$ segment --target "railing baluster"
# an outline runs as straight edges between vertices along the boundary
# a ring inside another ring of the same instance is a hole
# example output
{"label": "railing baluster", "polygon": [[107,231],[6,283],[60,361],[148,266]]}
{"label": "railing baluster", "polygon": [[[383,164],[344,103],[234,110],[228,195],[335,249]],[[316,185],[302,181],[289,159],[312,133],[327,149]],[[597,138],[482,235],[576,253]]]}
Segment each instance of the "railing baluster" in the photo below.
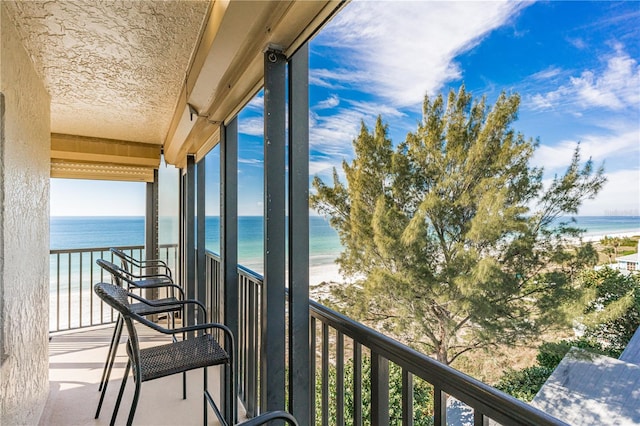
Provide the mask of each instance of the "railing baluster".
{"label": "railing baluster", "polygon": [[311,418],[311,423],[314,424],[316,423],[316,413],[315,409],[316,401],[316,362],[317,340],[316,342],[317,335],[316,328],[317,326],[315,317],[310,317],[310,349],[311,347],[310,356],[310,372],[312,377],[310,379],[310,399],[312,403]]}
{"label": "railing baluster", "polygon": [[60,330],[60,253],[57,253],[57,267],[56,300],[56,330]]}
{"label": "railing baluster", "polygon": [[67,303],[67,313],[68,317],[67,328],[71,328],[71,261],[72,255],[73,254],[69,253],[68,258],[68,273],[67,290],[68,294]]}
{"label": "railing baluster", "polygon": [[403,426],[413,426],[413,375],[407,370],[403,368],[402,371],[402,422]]}
{"label": "railing baluster", "polygon": [[362,414],[362,348],[360,343],[354,341],[353,354],[353,383],[354,405],[353,409],[354,415],[354,426],[361,426],[363,421]]}
{"label": "railing baluster", "polygon": [[371,351],[371,421],[373,425],[382,426],[389,426],[389,361],[374,351]]}
{"label": "railing baluster", "polygon": [[80,269],[79,274],[79,327],[82,327],[83,323],[82,307],[83,277],[83,253],[81,252],[80,251],[79,258]]}
{"label": "railing baluster", "polygon": [[434,413],[434,426],[446,426],[446,396],[441,389],[442,388],[435,383],[433,389]]}
{"label": "railing baluster", "polygon": [[322,366],[322,384],[321,403],[322,417],[321,421],[323,426],[328,426],[329,422],[329,328],[327,323],[322,323],[322,340],[321,344],[322,352],[322,358],[321,362]]}
{"label": "railing baluster", "polygon": [[257,377],[258,355],[258,345],[257,343],[259,338],[256,325],[258,320],[257,313],[258,306],[257,299],[258,301],[257,287],[250,282],[246,283],[249,293],[248,314],[248,342],[247,353],[248,359],[247,366],[247,370],[251,375],[251,379],[248,383],[249,392],[248,393],[248,411],[253,415],[257,414],[257,408],[258,384]]}
{"label": "railing baluster", "polygon": [[92,288],[93,288],[93,279],[94,257],[94,252],[90,250],[90,263],[89,267],[90,275],[90,289],[89,293],[90,301],[90,325],[94,325],[94,321],[93,304],[94,306],[93,292]]}
{"label": "railing baluster", "polygon": [[344,335],[338,331],[336,342],[336,423],[340,426],[344,425],[344,352]]}
{"label": "railing baluster", "polygon": [[489,419],[483,415],[483,413],[477,409],[474,409],[474,426],[489,426]]}

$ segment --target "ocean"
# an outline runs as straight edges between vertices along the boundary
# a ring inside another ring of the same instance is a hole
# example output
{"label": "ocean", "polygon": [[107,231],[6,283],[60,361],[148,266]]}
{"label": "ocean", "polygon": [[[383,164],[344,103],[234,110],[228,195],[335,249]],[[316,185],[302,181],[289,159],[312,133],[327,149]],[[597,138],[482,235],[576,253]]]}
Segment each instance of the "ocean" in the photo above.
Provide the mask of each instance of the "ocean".
{"label": "ocean", "polygon": [[[51,250],[144,245],[144,217],[50,217],[50,246]],[[257,272],[262,273],[263,231],[262,216],[243,216],[238,218],[238,251],[239,263]],[[310,235],[310,266],[314,267],[333,264],[335,259],[342,250],[337,233],[323,217],[311,216],[309,225]],[[219,216],[208,216],[205,222],[205,247],[215,253],[220,253]],[[160,228],[173,230],[173,237],[162,231],[159,237],[160,244],[177,243],[177,227],[170,219],[162,218]]]}
{"label": "ocean", "polygon": [[[51,217],[50,228],[50,249],[69,249],[139,245],[144,245],[144,217]],[[323,217],[310,216],[310,266],[331,265],[342,250],[337,233]],[[254,216],[244,216],[238,218],[239,248],[239,263],[261,273],[262,265],[263,230],[262,217]],[[606,235],[640,233],[640,216],[580,216],[575,218],[579,227],[586,229],[585,237],[592,239]],[[206,249],[219,253],[219,217],[211,216],[206,218],[205,227]],[[160,243],[177,243],[177,235],[173,239],[161,234]]]}
{"label": "ocean", "polygon": [[[52,255],[50,266],[50,331],[77,327],[82,324],[99,323],[103,314],[92,295],[92,287],[99,271],[89,255],[82,257],[78,253],[71,255]],[[64,250],[98,248],[106,248],[114,246],[144,246],[144,217],[50,217],[50,246],[52,250]],[[309,280],[311,286],[326,282],[342,282],[343,278],[335,261],[342,250],[337,233],[324,218],[313,216],[310,220],[310,262]],[[239,263],[260,274],[264,273],[262,256],[263,238],[262,217],[240,217],[238,221],[239,243]],[[640,235],[640,217],[629,217],[612,216],[608,217],[577,217],[577,225],[586,229],[585,238],[592,240],[608,235]],[[219,253],[219,217],[206,217],[206,249]],[[177,243],[177,223],[164,217],[161,222],[160,244]]]}

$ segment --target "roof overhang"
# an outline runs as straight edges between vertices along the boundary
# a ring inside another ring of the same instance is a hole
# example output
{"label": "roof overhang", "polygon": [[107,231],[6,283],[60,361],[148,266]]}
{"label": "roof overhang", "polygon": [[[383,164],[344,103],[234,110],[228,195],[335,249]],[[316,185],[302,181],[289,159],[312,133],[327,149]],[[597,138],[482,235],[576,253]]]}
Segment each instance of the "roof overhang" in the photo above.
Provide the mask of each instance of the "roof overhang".
{"label": "roof overhang", "polygon": [[158,168],[160,163],[161,147],[157,145],[118,140],[95,138],[58,134],[51,134],[51,177],[58,178],[74,178],[108,180],[118,180],[152,182],[154,178],[154,169]]}
{"label": "roof overhang", "polygon": [[261,1],[219,1],[214,2],[183,90],[176,105],[171,126],[164,144],[165,160],[182,168],[185,164],[187,154],[194,154],[198,160],[220,141],[219,126],[233,118],[263,86],[263,57],[265,49],[271,45],[279,46],[287,56],[291,55],[305,42],[332,16],[345,4],[344,0],[281,1],[277,0]]}

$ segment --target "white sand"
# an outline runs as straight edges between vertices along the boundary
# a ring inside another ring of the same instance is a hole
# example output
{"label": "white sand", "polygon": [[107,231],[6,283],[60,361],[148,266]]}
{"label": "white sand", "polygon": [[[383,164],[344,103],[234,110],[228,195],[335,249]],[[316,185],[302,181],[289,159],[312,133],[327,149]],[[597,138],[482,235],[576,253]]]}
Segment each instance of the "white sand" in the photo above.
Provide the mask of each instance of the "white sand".
{"label": "white sand", "polygon": [[609,233],[602,235],[586,235],[583,237],[583,241],[594,242],[598,242],[602,239],[606,237],[623,238],[631,237],[640,235],[640,228],[639,230],[628,232]]}

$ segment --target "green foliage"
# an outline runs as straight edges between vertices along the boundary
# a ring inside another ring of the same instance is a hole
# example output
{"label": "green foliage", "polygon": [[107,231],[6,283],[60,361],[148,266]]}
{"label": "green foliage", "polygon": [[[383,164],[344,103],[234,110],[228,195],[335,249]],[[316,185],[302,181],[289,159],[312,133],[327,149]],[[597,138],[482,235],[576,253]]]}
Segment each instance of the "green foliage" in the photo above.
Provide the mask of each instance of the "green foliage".
{"label": "green foliage", "polygon": [[624,275],[617,271],[606,268],[597,271],[591,270],[584,270],[577,281],[580,286],[588,290],[585,295],[588,299],[586,303],[578,303],[582,310],[582,321],[587,324],[583,336],[577,339],[543,343],[538,349],[537,360],[538,365],[517,371],[510,370],[505,373],[496,387],[526,402],[530,401],[573,346],[597,354],[618,358],[640,324],[640,277]]}
{"label": "green foliage", "polygon": [[584,335],[584,339],[598,342],[616,357],[622,352],[640,324],[640,276],[633,274],[625,275],[616,270],[608,268],[603,268],[597,271],[587,270],[580,275],[579,284],[587,290],[592,290],[588,293],[591,297],[582,316],[581,321],[586,327]]}
{"label": "green foliage", "polygon": [[[448,364],[465,352],[499,343],[512,343],[540,333],[541,329],[566,319],[562,304],[578,297],[578,289],[570,285],[578,270],[594,262],[595,251],[589,246],[567,251],[567,241],[581,234],[570,221],[557,225],[557,218],[575,213],[583,200],[594,197],[605,181],[602,168],[595,170],[590,160],[581,166],[578,147],[565,174],[555,178],[547,190],[542,186],[542,169],[528,166],[538,144],[512,129],[520,101],[519,96],[502,94],[491,107],[484,98],[476,102],[462,86],[457,94],[452,91],[445,102],[442,96],[425,98],[422,122],[395,149],[379,116],[372,133],[363,123],[354,143],[355,157],[351,163],[342,162],[347,185],[342,183],[335,168],[332,186],[315,177],[311,205],[327,217],[339,235],[344,249],[338,260],[344,274],[363,278],[337,294],[341,311],[398,337],[408,344]],[[538,204],[533,212],[528,206]]]}
{"label": "green foliage", "polygon": [[534,366],[520,370],[510,370],[506,372],[495,387],[500,390],[514,397],[526,402],[530,402],[535,396],[547,379],[552,373],[554,368],[542,366]]}
{"label": "green foliage", "polygon": [[[426,382],[418,378],[414,378],[413,395],[414,425],[419,426],[433,426],[433,388]],[[389,363],[389,402],[390,426],[402,426],[402,369],[395,364]],[[371,425],[371,363],[369,357],[363,355],[361,376],[362,380],[362,406],[363,426]],[[353,387],[353,374],[354,368],[353,359],[348,359],[344,367],[344,382],[345,410],[344,414],[345,424],[353,424],[353,409],[355,405]],[[328,424],[337,424],[337,408],[335,399],[337,387],[337,371],[335,365],[330,364],[328,374],[328,386],[330,399]],[[322,414],[322,378],[320,372],[316,372],[316,400],[315,404],[316,416],[316,424],[321,424]]]}
{"label": "green foliage", "polygon": [[553,371],[572,347],[583,349],[593,353],[604,355],[616,358],[619,356],[619,353],[604,349],[600,343],[582,338],[581,339],[567,340],[562,340],[558,342],[548,342],[544,343],[539,347],[537,356],[536,358],[539,366],[542,367],[547,368]]}

